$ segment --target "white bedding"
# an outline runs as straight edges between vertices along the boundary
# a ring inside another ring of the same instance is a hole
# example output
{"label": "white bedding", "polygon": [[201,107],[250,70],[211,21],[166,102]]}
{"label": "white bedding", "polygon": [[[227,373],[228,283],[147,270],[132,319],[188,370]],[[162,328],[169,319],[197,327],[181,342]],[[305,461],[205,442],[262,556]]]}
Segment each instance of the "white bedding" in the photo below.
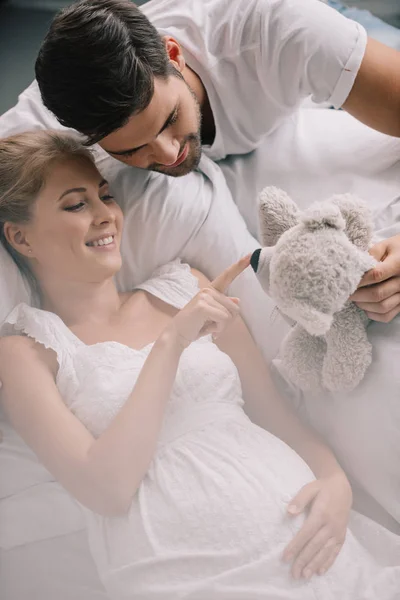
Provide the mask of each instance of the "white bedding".
{"label": "white bedding", "polygon": [[[302,206],[337,191],[354,191],[370,202],[383,237],[400,231],[400,201],[396,200],[400,186],[400,141],[376,133],[358,123],[343,112],[304,109],[297,117],[290,120],[255,152],[245,157],[229,159],[221,166],[233,194],[253,233],[257,231],[257,194],[264,185],[273,184],[285,188]],[[127,206],[126,229],[123,243],[124,267],[117,280],[121,288],[127,289],[147,276],[153,268],[179,255],[211,277],[227,265],[257,246],[257,242],[247,231],[244,223],[225,188],[220,172],[209,160],[203,159],[202,164],[206,176],[192,175],[201,182],[195,193],[190,178],[166,181],[156,176],[149,181],[144,173],[125,169],[113,187]],[[49,531],[40,538],[24,538],[24,528],[29,521],[31,502],[28,489],[25,501],[19,504],[17,540],[0,536],[2,589],[7,600],[42,600],[64,580],[63,590],[51,595],[59,600],[90,600],[105,597],[94,574],[92,561],[86,552],[84,537],[75,521],[73,531],[65,518],[63,533]],[[273,305],[260,289],[252,273],[248,271],[232,288],[231,292],[242,297],[243,313],[267,359],[273,357],[288,326],[273,312]],[[0,271],[1,291],[0,320],[26,293],[14,267],[4,260],[0,251]],[[0,491],[12,482],[16,489],[8,491],[16,494],[23,483],[23,476],[18,482],[15,473],[21,466],[19,451],[12,448],[6,424],[2,423],[6,440],[0,447]],[[379,502],[384,505],[384,513],[396,511],[400,502],[400,492],[395,509],[386,497],[396,489],[399,479],[394,480],[392,487],[381,487],[385,473],[385,464],[367,466],[370,487],[379,480]],[[382,335],[389,337],[379,358],[397,370],[400,363],[400,345],[396,328],[388,326]],[[379,397],[383,421],[390,422],[394,398],[398,392],[387,379]],[[381,447],[400,448],[400,427],[380,430],[372,422]],[[330,410],[329,422],[322,417],[321,429],[339,424],[343,416]],[[60,557],[59,569],[44,571],[43,565],[50,554],[54,560]],[[33,567],[20,579],[20,570],[27,558],[38,563],[37,572]],[[107,159],[100,164],[107,177],[115,173],[115,162]],[[366,424],[372,420],[368,406],[358,402]],[[9,131],[10,121],[5,122],[3,116],[0,120],[0,136]],[[354,422],[348,422],[348,429],[359,427],[359,413],[353,411]],[[21,121],[37,128],[49,125],[35,122],[30,113],[28,121]],[[77,569],[80,574],[79,586],[75,587],[71,575]],[[4,495],[0,503],[0,523],[7,513],[2,510]],[[43,501],[43,516],[49,511],[49,504]],[[350,456],[352,452],[350,436],[346,447]],[[325,412],[321,409],[314,413],[320,416]],[[26,461],[21,468],[30,469]],[[340,444],[340,436],[332,441]]]}

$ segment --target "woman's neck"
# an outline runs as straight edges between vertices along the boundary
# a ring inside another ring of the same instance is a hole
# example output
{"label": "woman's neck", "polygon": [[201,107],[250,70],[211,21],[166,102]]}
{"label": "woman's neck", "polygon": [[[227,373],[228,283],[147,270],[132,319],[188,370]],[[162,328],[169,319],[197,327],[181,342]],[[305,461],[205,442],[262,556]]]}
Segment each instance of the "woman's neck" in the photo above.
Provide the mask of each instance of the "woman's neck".
{"label": "woman's neck", "polygon": [[70,327],[90,323],[97,324],[106,322],[116,315],[121,306],[121,299],[112,278],[100,283],[88,283],[65,281],[59,281],[52,279],[51,282],[41,280],[41,287],[42,297],[41,308],[55,313]]}

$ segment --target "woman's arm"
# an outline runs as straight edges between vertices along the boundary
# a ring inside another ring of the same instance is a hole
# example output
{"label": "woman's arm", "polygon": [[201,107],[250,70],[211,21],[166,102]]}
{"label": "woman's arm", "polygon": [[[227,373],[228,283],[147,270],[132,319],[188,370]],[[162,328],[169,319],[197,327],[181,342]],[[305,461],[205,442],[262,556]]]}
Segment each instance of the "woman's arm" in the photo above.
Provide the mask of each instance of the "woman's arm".
{"label": "woman's arm", "polygon": [[96,440],[65,405],[55,383],[57,364],[55,354],[27,337],[16,336],[0,339],[0,362],[1,400],[11,424],[33,450],[44,465],[67,490],[91,510],[106,515],[123,514],[129,509],[132,499],[148,469],[154,454],[163,420],[165,408],[172,390],[181,354],[192,342],[211,331],[223,331],[239,311],[237,305],[222,293],[249,264],[250,260],[248,256],[229,267],[213,281],[213,285],[199,292],[170,322],[155,342],[143,366],[130,395],[122,408],[106,430]]}
{"label": "woman's arm", "polygon": [[[241,381],[245,403],[245,410],[252,421],[269,431],[284,441],[296,451],[310,467],[317,478],[325,477],[337,472],[342,471],[333,454],[312,430],[305,426],[286,400],[277,391],[271,379],[269,369],[260,351],[256,345],[247,327],[241,317],[237,317],[217,340],[217,346],[231,358],[238,370]],[[207,278],[195,269],[191,270],[198,278],[201,286],[209,284]]]}
{"label": "woman's arm", "polygon": [[145,363],[129,398],[107,430],[96,440],[80,421],[66,407],[57,389],[54,374],[54,356],[29,338],[17,336],[0,339],[0,379],[3,384],[1,391],[1,400],[9,420],[15,429],[33,450],[44,465],[65,488],[84,505],[96,512],[110,516],[127,512],[134,495],[152,460],[163,418],[164,410],[172,389],[182,349],[176,336],[164,334],[156,341]]}

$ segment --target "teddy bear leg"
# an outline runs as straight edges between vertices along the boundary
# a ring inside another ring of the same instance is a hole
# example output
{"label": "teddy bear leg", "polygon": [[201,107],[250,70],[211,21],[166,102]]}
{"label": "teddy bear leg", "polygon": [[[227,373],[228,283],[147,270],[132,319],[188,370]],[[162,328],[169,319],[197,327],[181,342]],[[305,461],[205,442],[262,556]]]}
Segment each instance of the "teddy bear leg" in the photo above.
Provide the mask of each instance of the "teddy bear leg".
{"label": "teddy bear leg", "polygon": [[289,380],[295,385],[303,391],[313,391],[321,389],[321,380],[323,361],[326,350],[325,338],[311,335],[297,323],[291,330],[283,342],[280,354],[282,362],[282,366]]}
{"label": "teddy bear leg", "polygon": [[341,312],[336,314],[331,328],[326,335],[327,348],[322,371],[322,383],[325,388],[331,391],[352,391],[360,383],[372,361],[372,347],[368,339],[366,329],[368,318],[354,303],[348,302]]}

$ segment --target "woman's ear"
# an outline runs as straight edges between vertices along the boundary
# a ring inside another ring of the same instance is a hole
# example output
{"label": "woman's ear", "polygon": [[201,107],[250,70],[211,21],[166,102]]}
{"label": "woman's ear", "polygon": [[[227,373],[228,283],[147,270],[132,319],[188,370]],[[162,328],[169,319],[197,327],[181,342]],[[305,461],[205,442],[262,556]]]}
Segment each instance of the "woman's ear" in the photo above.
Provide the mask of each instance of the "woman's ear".
{"label": "woman's ear", "polygon": [[19,225],[10,222],[6,222],[3,229],[5,238],[10,245],[18,252],[22,255],[30,258],[33,256],[31,247],[26,237],[26,233],[23,228]]}
{"label": "woman's ear", "polygon": [[171,36],[164,36],[164,40],[165,46],[169,59],[177,70],[182,73],[186,65],[186,63],[182,51],[180,44]]}

